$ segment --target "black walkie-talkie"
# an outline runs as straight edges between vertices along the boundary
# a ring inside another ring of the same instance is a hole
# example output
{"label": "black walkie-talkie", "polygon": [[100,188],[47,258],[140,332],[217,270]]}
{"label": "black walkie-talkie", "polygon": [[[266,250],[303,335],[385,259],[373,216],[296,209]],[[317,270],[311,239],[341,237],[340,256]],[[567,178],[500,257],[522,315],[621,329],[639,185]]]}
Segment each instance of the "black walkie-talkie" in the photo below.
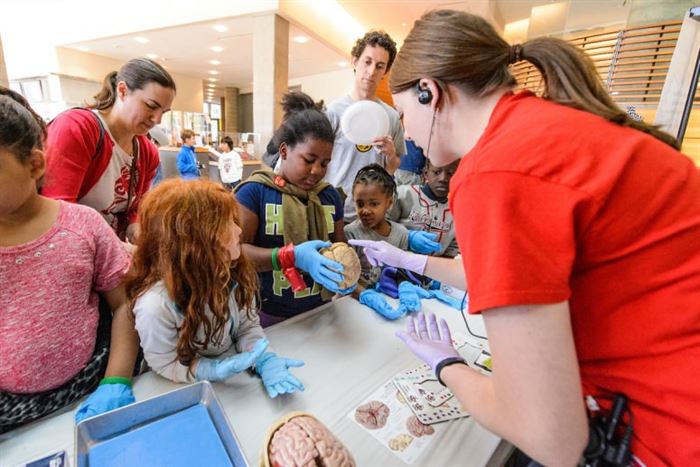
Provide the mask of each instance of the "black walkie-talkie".
{"label": "black walkie-talkie", "polygon": [[[608,416],[596,415],[589,419],[589,441],[584,453],[583,465],[593,467],[626,467],[630,465],[632,453],[630,447],[632,435],[632,418],[627,403],[627,397],[622,394],[616,394],[613,399],[612,407]],[[624,422],[624,414],[629,413],[629,419],[624,429],[620,431],[620,427]]]}

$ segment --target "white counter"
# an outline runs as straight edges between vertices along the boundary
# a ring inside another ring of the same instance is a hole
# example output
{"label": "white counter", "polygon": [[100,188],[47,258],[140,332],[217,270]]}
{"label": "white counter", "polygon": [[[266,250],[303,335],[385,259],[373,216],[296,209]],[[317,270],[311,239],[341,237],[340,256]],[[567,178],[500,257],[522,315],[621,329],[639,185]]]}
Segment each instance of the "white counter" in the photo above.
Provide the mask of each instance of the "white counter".
{"label": "white counter", "polygon": [[[214,386],[251,465],[257,465],[264,437],[268,428],[276,419],[291,411],[305,411],[311,413],[327,425],[352,453],[358,466],[407,466],[346,415],[381,385],[399,371],[420,364],[393,332],[404,325],[404,319],[390,323],[350,298],[344,298],[267,329],[271,345],[279,355],[305,360],[306,366],[292,370],[306,387],[305,392],[269,399],[259,378],[246,373]],[[508,450],[504,443],[498,451],[500,439],[477,424],[472,418],[448,421],[448,427],[413,466],[467,466],[500,465]],[[33,460],[57,451],[66,450],[73,467],[74,435],[73,418],[77,403],[70,410],[23,427],[0,438],[0,466],[11,466]],[[160,394],[179,386],[151,373],[136,378],[134,389],[137,401]],[[428,309],[447,319],[454,333],[467,331],[459,312],[433,300],[423,301],[424,310]],[[480,317],[469,317],[470,329],[477,334],[484,334]]]}

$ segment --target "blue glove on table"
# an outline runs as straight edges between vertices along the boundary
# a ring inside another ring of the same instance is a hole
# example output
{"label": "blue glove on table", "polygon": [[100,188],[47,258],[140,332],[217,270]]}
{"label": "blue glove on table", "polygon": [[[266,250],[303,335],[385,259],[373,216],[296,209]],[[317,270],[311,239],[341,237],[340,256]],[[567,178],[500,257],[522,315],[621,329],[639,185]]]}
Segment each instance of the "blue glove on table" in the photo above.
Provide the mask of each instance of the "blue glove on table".
{"label": "blue glove on table", "polygon": [[457,299],[446,294],[440,290],[431,290],[430,293],[432,298],[434,298],[443,303],[451,307],[461,311],[462,310],[463,300],[461,299]]}
{"label": "blue glove on table", "polygon": [[251,367],[262,354],[270,342],[266,339],[259,339],[255,344],[251,351],[245,352],[223,359],[219,360],[200,357],[195,372],[195,377],[197,381],[207,380],[210,381],[222,381],[227,379],[234,375],[242,372]]}
{"label": "blue glove on table", "polygon": [[426,254],[430,254],[439,252],[441,247],[437,241],[437,233],[415,230],[409,230],[408,237],[409,249],[415,253]]}
{"label": "blue glove on table", "polygon": [[311,240],[295,246],[294,249],[295,267],[296,267],[310,274],[314,281],[332,292],[336,293],[340,292],[338,286],[343,280],[342,272],[344,267],[337,262],[327,258],[318,252],[319,249],[332,246],[330,242],[326,242],[319,240]]}
{"label": "blue glove on table", "polygon": [[424,298],[430,298],[432,292],[427,290],[408,281],[404,281],[399,284],[398,292],[400,305],[408,312],[419,311],[421,308],[420,300]]}
{"label": "blue glove on table", "polygon": [[387,302],[384,294],[373,289],[367,289],[362,292],[359,297],[360,303],[369,307],[386,319],[395,320],[402,317],[406,312],[401,306],[396,310]]}
{"label": "blue glove on table", "polygon": [[255,370],[260,376],[267,392],[271,398],[275,398],[280,394],[291,393],[304,390],[303,384],[289,372],[288,368],[304,366],[304,362],[300,360],[290,359],[279,357],[274,352],[265,352],[255,363]]}
{"label": "blue glove on table", "polygon": [[126,378],[104,378],[96,390],[90,395],[86,401],[81,404],[75,416],[76,423],[88,418],[135,402],[135,398],[131,386],[128,384],[109,381],[115,379],[130,381]]}

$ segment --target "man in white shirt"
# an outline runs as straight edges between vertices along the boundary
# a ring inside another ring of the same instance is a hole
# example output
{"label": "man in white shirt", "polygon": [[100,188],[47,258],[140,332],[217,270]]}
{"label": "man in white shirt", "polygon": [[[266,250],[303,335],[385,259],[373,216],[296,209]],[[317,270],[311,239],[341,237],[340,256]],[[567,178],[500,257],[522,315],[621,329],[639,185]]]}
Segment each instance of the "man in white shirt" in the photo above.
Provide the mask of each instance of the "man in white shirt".
{"label": "man in white shirt", "polygon": [[[356,218],[355,206],[352,197],[352,183],[358,171],[363,167],[373,163],[379,163],[392,175],[400,165],[400,156],[406,153],[402,127],[398,113],[394,109],[377,98],[377,89],[384,75],[389,71],[397,53],[396,44],[389,35],[381,31],[370,31],[357,41],[351,53],[355,76],[353,88],[349,94],[333,102],[328,106],[327,113],[329,119],[338,132],[335,141],[332,156],[325,179],[336,187],[342,188],[347,196],[344,209],[346,222],[350,222]],[[350,105],[359,100],[372,100],[380,104],[388,114],[390,122],[389,135],[376,138],[371,145],[356,145],[347,139],[340,128],[340,121],[343,114]]]}

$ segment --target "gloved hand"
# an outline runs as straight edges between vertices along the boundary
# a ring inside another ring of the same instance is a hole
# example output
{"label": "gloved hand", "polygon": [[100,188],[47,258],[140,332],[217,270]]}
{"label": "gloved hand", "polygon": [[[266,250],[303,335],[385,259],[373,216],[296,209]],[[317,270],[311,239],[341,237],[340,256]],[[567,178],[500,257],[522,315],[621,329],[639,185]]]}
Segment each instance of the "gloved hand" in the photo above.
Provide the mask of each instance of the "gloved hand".
{"label": "gloved hand", "polygon": [[406,311],[401,307],[395,310],[386,300],[385,295],[373,289],[366,289],[360,294],[359,299],[360,303],[369,307],[385,318],[391,320],[395,320],[405,315]]}
{"label": "gloved hand", "polygon": [[227,379],[234,375],[242,372],[251,367],[262,354],[269,344],[268,340],[263,338],[258,340],[250,351],[241,353],[221,360],[212,359],[201,357],[198,360],[197,367],[195,371],[195,377],[197,381],[207,380],[210,381],[222,381]]}
{"label": "gloved hand", "polygon": [[339,283],[343,281],[343,277],[341,273],[343,269],[342,264],[327,258],[320,254],[318,250],[322,248],[329,247],[332,243],[319,240],[312,240],[294,246],[295,267],[308,272],[317,283],[334,293],[339,293]]}
{"label": "gloved hand", "polygon": [[75,420],[77,424],[84,419],[136,402],[132,389],[129,385],[121,383],[101,383],[93,393],[80,406],[75,415]]}
{"label": "gloved hand", "polygon": [[399,293],[399,301],[402,307],[408,312],[419,311],[421,307],[420,299],[431,297],[431,292],[408,281],[404,281],[399,284],[398,295]]}
{"label": "gloved hand", "polygon": [[437,241],[437,233],[415,230],[409,230],[408,238],[409,248],[411,251],[422,254],[430,254],[440,252],[441,245]]}
{"label": "gloved hand", "polygon": [[428,257],[404,251],[384,241],[377,241],[352,239],[347,242],[351,245],[363,247],[363,251],[369,263],[374,267],[385,265],[406,269],[421,274],[424,272]]}
{"label": "gloved hand", "polygon": [[356,289],[358,284],[356,283],[357,284],[353,284],[352,286],[345,289],[340,290],[339,289],[337,293],[341,295],[347,295],[351,293]]}
{"label": "gloved hand", "polygon": [[396,334],[409,348],[417,357],[426,363],[435,371],[438,364],[442,361],[449,358],[462,358],[452,344],[450,331],[448,326],[444,319],[440,320],[439,328],[434,314],[428,314],[426,325],[426,316],[421,312],[415,320],[412,315],[408,317],[406,331],[398,330]]}
{"label": "gloved hand", "polygon": [[265,352],[255,363],[255,370],[260,376],[267,392],[270,397],[273,398],[280,394],[291,393],[304,390],[303,384],[289,372],[288,368],[293,367],[299,367],[304,365],[304,361],[279,357],[274,352]]}

